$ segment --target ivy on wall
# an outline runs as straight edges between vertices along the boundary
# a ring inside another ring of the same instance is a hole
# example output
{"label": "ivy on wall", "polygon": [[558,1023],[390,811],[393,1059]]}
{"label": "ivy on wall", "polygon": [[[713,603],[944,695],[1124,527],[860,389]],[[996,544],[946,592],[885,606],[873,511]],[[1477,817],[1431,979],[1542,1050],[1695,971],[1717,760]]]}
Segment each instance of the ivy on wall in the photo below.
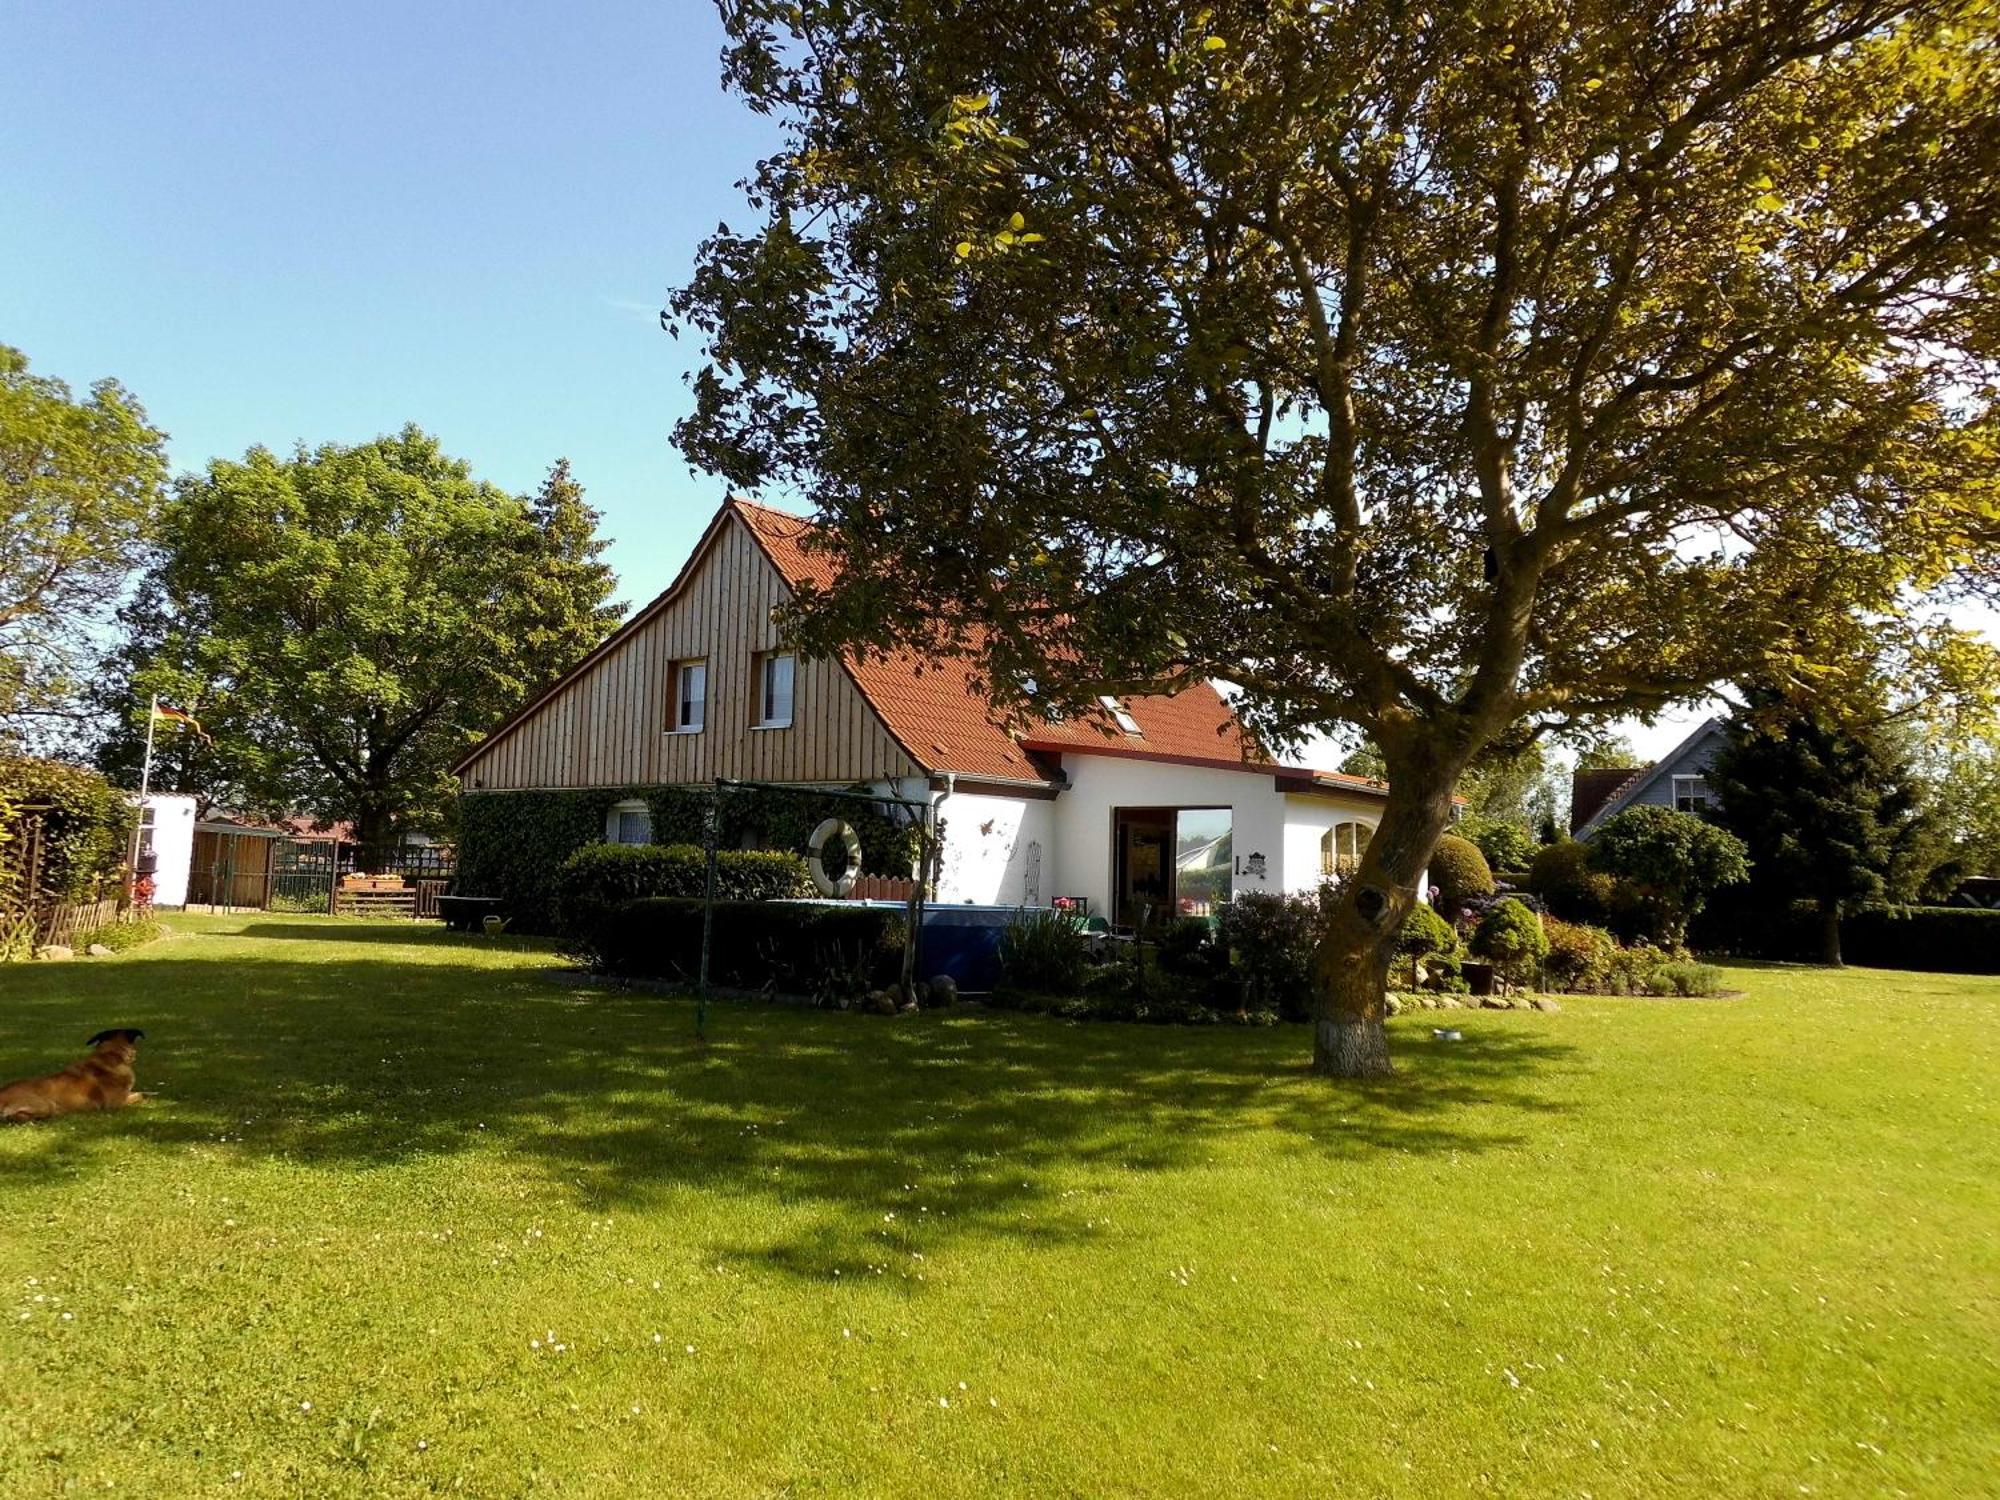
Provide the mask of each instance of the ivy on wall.
{"label": "ivy on wall", "polygon": [[[604,840],[609,811],[617,803],[642,800],[649,808],[655,844],[703,844],[711,787],[654,785],[588,789],[469,792],[461,796],[457,892],[505,900],[517,930],[552,931],[558,870],[575,849]],[[766,849],[804,854],[813,829],[829,816],[847,822],[860,836],[866,869],[873,874],[907,875],[915,858],[919,834],[900,817],[903,809],[800,789],[736,788],[722,794],[718,847]]]}

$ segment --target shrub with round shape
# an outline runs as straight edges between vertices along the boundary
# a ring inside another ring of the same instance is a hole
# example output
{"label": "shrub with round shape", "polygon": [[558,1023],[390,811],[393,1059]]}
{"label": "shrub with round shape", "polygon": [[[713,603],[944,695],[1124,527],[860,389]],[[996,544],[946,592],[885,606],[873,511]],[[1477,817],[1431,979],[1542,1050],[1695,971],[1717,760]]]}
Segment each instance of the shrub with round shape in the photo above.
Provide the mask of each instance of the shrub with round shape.
{"label": "shrub with round shape", "polygon": [[1437,906],[1448,918],[1454,917],[1468,900],[1493,893],[1495,885],[1490,866],[1478,847],[1469,840],[1447,833],[1439,841],[1429,864],[1429,880],[1438,890]]}
{"label": "shrub with round shape", "polygon": [[1525,905],[1510,898],[1496,903],[1481,921],[1473,936],[1470,947],[1475,954],[1491,962],[1510,982],[1524,983],[1532,980],[1549,951],[1549,941],[1539,916]]}

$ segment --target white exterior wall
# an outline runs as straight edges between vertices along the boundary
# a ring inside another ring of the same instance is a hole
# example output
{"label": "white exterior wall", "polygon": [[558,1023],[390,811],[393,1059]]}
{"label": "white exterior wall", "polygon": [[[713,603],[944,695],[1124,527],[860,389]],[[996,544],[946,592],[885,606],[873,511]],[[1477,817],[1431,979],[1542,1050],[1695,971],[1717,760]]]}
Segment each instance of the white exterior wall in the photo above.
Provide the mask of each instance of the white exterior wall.
{"label": "white exterior wall", "polygon": [[1282,870],[1283,890],[1292,893],[1315,890],[1322,878],[1322,840],[1329,829],[1342,822],[1359,822],[1371,833],[1379,820],[1380,800],[1357,797],[1351,799],[1322,796],[1285,795],[1285,846]]}
{"label": "white exterior wall", "polygon": [[955,792],[941,802],[946,837],[937,899],[944,903],[1044,905],[1056,894],[1055,812],[1060,802],[988,794]]}
{"label": "white exterior wall", "polygon": [[191,864],[196,802],[192,796],[173,794],[150,794],[143,803],[154,810],[152,845],[157,861],[154,877],[154,904],[163,907],[183,907],[186,903]]}
{"label": "white exterior wall", "polygon": [[1053,802],[1056,851],[1054,883],[1045,880],[1044,900],[1054,896],[1085,896],[1094,912],[1110,912],[1114,869],[1113,809],[1124,807],[1228,807],[1232,815],[1232,849],[1238,868],[1251,853],[1265,854],[1267,869],[1263,879],[1239,875],[1232,880],[1232,893],[1281,890],[1285,836],[1286,798],[1277,789],[1270,771],[1238,771],[1081,753],[1065,749],[1062,762],[1072,784]]}

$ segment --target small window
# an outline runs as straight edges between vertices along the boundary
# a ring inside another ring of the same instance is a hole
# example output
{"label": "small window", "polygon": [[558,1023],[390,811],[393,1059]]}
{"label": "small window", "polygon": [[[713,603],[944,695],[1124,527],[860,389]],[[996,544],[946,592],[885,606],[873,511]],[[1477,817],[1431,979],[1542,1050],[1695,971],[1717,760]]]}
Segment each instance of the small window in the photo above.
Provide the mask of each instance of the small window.
{"label": "small window", "polygon": [[671,731],[678,733],[696,733],[701,731],[705,723],[706,664],[702,661],[686,661],[677,664],[674,670],[674,702]]}
{"label": "small window", "polygon": [[789,726],[793,719],[795,660],[791,653],[767,653],[760,658],[758,677],[760,692],[757,727],[775,728]]}
{"label": "small window", "polygon": [[635,845],[643,845],[652,843],[651,813],[644,801],[630,800],[613,805],[607,816],[606,839],[611,843]]}
{"label": "small window", "polygon": [[1129,736],[1143,737],[1139,724],[1123,703],[1113,696],[1106,695],[1099,698],[1100,704],[1114,719],[1121,731]]}
{"label": "small window", "polygon": [[1348,820],[1335,825],[1324,834],[1321,841],[1322,878],[1333,878],[1350,874],[1357,870],[1372,832],[1368,825]]}
{"label": "small window", "polygon": [[1698,775],[1676,775],[1672,777],[1673,804],[1676,810],[1705,816],[1711,811],[1711,800],[1704,776]]}

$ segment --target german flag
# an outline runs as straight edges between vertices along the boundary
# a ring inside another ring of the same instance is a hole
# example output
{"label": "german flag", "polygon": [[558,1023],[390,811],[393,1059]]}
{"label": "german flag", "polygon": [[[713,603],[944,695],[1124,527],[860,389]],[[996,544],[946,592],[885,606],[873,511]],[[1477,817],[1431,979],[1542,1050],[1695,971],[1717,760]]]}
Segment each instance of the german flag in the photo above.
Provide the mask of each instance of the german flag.
{"label": "german flag", "polygon": [[212,739],[191,714],[164,703],[154,703],[152,715],[155,721],[164,721],[189,727],[204,743],[213,744]]}

